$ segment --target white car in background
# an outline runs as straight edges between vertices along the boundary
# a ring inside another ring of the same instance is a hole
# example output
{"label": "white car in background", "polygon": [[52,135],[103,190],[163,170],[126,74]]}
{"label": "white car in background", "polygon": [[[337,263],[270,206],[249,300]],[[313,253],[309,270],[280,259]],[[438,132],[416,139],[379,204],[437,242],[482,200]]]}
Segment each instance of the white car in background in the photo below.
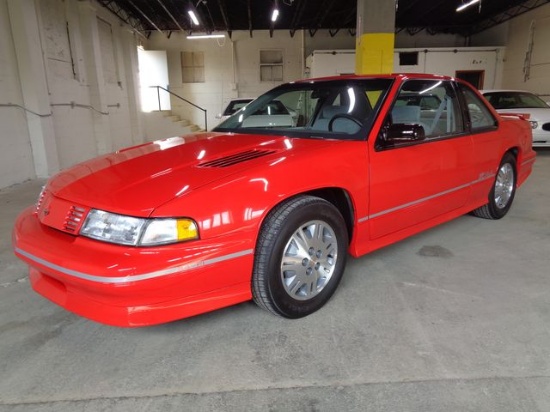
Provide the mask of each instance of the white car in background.
{"label": "white car in background", "polygon": [[223,112],[217,115],[216,118],[222,122],[235,113],[244,107],[254,99],[252,98],[235,98],[230,101],[227,105]]}
{"label": "white car in background", "polygon": [[517,90],[482,90],[481,92],[484,96],[499,113],[504,114],[530,114],[529,121],[531,123],[533,136],[533,147],[550,147],[550,106],[539,97],[530,92]]}
{"label": "white car in background", "polygon": [[232,116],[236,117],[235,121],[239,123],[243,120],[242,127],[246,128],[255,127],[273,128],[282,127],[294,127],[297,125],[298,117],[297,113],[287,107],[280,100],[271,100],[248,116],[239,115],[241,110],[246,110],[246,106],[249,102],[236,109],[231,116],[226,116],[221,118],[224,120],[219,124],[222,125],[225,120]]}

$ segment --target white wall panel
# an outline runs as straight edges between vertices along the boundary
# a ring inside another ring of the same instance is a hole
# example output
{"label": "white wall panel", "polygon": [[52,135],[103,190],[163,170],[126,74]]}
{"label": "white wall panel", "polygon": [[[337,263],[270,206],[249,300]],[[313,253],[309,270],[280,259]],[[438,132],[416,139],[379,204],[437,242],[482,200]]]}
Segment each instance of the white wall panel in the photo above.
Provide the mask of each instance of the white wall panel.
{"label": "white wall panel", "polygon": [[[261,82],[260,77],[260,50],[279,49],[283,51],[283,82],[303,77],[301,52],[302,48],[301,34],[297,33],[292,39],[288,31],[274,32],[271,38],[268,31],[254,31],[251,38],[248,31],[233,32],[232,39],[213,39],[187,40],[185,34],[173,33],[170,38],[154,32],[147,43],[147,48],[151,50],[167,50],[170,86],[170,90],[207,110],[209,129],[217,124],[216,116],[232,97],[256,97],[282,82]],[[204,52],[205,83],[183,83],[182,79],[180,55],[182,51],[194,52],[199,51]],[[172,110],[200,126],[204,125],[203,113],[178,99],[172,97]]]}
{"label": "white wall panel", "polygon": [[0,188],[32,178],[36,176],[34,168],[29,133],[27,125],[27,116],[36,116],[14,105],[24,105],[20,84],[19,71],[10,24],[7,1],[0,0]]}
{"label": "white wall panel", "polygon": [[[144,131],[138,109],[139,95],[136,34],[123,27],[115,16],[92,0],[79,1],[69,0],[0,0],[0,106],[0,188],[33,177],[50,175],[58,170],[106,152],[144,141]],[[20,105],[45,116],[41,117],[17,107],[5,107],[8,103]],[[41,87],[34,87],[33,82]]]}
{"label": "white wall panel", "polygon": [[[537,8],[509,21],[509,34],[507,44],[507,50],[503,76],[503,87],[507,88],[527,90],[545,96],[546,100],[550,100],[550,4]],[[530,50],[530,60],[528,55]]]}

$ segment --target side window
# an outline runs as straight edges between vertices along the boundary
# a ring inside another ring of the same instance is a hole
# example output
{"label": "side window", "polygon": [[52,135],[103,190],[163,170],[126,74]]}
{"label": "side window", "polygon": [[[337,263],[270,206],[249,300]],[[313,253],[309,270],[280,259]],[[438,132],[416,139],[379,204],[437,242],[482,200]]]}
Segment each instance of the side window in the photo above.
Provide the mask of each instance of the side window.
{"label": "side window", "polygon": [[421,141],[427,141],[459,134],[465,130],[458,97],[451,81],[425,80],[417,79],[404,82],[388,115],[381,133],[377,142],[377,147],[381,148],[396,147]]}
{"label": "side window", "polygon": [[483,101],[478,97],[476,93],[467,86],[463,84],[459,84],[459,87],[465,98],[470,119],[472,131],[480,130],[488,128],[495,127],[497,123],[497,121],[492,114]]}
{"label": "side window", "polygon": [[447,81],[425,80],[409,80],[403,84],[391,113],[393,123],[407,123],[420,124],[424,129],[426,138],[431,138],[464,132],[464,128],[457,97],[451,83]]}

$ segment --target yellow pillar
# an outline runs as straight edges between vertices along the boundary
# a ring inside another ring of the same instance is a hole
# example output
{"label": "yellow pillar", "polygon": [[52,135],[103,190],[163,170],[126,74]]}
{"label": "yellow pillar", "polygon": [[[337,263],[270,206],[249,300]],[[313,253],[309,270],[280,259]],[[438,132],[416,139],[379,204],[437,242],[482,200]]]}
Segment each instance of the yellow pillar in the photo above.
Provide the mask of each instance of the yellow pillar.
{"label": "yellow pillar", "polygon": [[396,4],[395,0],[357,0],[357,21],[356,30],[357,34],[356,47],[356,61],[355,68],[356,74],[385,74],[393,72],[393,63],[395,35],[395,24]]}
{"label": "yellow pillar", "polygon": [[395,37],[394,33],[368,33],[359,35],[356,41],[356,63],[355,70],[356,74],[385,74],[393,72],[394,48]]}

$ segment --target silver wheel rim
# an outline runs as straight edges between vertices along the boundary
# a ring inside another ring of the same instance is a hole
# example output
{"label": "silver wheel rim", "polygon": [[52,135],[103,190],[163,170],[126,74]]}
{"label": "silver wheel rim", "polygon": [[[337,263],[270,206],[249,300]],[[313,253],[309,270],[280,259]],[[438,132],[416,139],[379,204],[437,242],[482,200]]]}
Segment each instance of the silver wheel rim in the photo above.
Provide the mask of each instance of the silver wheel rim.
{"label": "silver wheel rim", "polygon": [[280,269],[281,277],[285,291],[294,299],[303,301],[311,299],[320,293],[329,282],[333,275],[338,257],[338,245],[334,231],[326,222],[315,220],[306,223],[296,230],[287,243],[284,249]]}
{"label": "silver wheel rim", "polygon": [[501,209],[505,208],[508,204],[511,198],[513,192],[514,186],[514,169],[510,163],[504,163],[500,168],[498,172],[495,184],[494,197],[495,204],[497,208]]}

